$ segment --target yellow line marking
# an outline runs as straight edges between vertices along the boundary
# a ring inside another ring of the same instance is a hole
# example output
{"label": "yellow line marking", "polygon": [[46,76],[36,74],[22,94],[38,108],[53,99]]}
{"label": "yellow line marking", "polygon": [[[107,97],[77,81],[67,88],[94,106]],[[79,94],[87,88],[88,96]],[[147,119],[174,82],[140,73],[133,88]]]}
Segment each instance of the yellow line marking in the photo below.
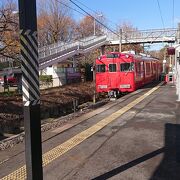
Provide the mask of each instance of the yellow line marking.
{"label": "yellow line marking", "polygon": [[[159,88],[162,84],[161,82],[160,84],[155,87],[146,93],[142,96],[138,98],[119,110],[107,117],[100,121],[96,124],[92,126],[84,131],[76,135],[65,142],[56,147],[44,154],[42,158],[43,160],[43,167],[47,165],[76,146],[94,134],[109,124],[116,119],[129,110],[140,102],[148,96]],[[25,165],[10,174],[6,176],[1,179],[0,180],[21,180],[26,178],[26,167]]]}

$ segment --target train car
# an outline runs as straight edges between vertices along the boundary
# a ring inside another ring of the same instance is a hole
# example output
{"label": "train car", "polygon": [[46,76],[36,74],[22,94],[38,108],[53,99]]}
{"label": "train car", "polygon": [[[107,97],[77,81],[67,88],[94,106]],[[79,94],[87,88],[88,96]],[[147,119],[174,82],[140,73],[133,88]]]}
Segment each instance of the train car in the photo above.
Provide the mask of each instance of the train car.
{"label": "train car", "polygon": [[151,81],[159,80],[160,75],[162,71],[162,64],[158,59],[154,58],[125,53],[111,52],[101,56],[96,60],[96,89],[97,93],[107,92],[110,97],[115,97],[119,94],[125,92],[132,92],[148,83],[153,82]]}

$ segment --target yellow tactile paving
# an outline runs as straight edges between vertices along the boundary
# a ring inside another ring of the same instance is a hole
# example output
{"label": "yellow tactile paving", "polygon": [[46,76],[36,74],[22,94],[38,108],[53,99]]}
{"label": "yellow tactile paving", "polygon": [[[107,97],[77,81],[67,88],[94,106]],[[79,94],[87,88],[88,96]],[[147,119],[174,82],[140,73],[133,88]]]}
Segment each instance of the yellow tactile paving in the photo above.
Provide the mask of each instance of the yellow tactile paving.
{"label": "yellow tactile paving", "polygon": [[[47,165],[62,155],[88,138],[116,119],[123,114],[129,110],[144,99],[156,90],[163,84],[161,82],[160,84],[149,91],[142,96],[138,98],[124,107],[107,117],[102,120],[96,124],[84,131],[76,135],[70,139],[58,146],[49,151],[43,155],[43,167]],[[0,180],[21,180],[26,178],[26,167],[25,165],[10,174],[6,176],[1,179]]]}
{"label": "yellow tactile paving", "polygon": [[26,177],[26,166],[25,165],[23,166],[10,174],[2,178],[1,180],[24,180]]}

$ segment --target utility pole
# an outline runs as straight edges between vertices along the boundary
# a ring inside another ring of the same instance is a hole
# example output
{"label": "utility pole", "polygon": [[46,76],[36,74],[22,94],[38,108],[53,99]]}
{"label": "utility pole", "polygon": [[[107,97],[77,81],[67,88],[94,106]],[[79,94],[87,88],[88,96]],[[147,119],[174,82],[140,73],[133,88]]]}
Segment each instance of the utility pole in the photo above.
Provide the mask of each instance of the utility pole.
{"label": "utility pole", "polygon": [[93,66],[91,70],[93,73],[93,84],[94,88],[93,95],[93,104],[97,103],[96,102],[96,65],[94,61]]}
{"label": "utility pole", "polygon": [[[94,30],[93,28],[94,33],[93,31],[94,36],[96,36],[96,17],[93,17],[93,26]],[[97,14],[97,17],[103,17],[103,15],[101,14]]]}
{"label": "utility pole", "polygon": [[119,36],[119,52],[122,52],[122,29],[120,29]]}
{"label": "utility pole", "polygon": [[96,27],[96,22],[95,17],[93,22],[94,24],[93,23],[94,31],[94,37],[96,34],[96,29],[95,25]]}
{"label": "utility pole", "polygon": [[177,40],[178,46],[176,52],[176,93],[178,97],[177,101],[180,101],[180,45],[179,47],[180,43],[180,23],[178,23],[178,29]]}
{"label": "utility pole", "polygon": [[36,0],[19,0],[19,14],[20,34],[21,54],[22,66],[21,64],[22,72],[22,80],[23,102],[24,115],[25,137],[25,148],[26,164],[26,168],[27,180],[43,180],[42,165],[42,156],[41,137],[41,133],[40,110],[40,101],[39,78],[39,72],[38,53],[37,30],[36,2]]}

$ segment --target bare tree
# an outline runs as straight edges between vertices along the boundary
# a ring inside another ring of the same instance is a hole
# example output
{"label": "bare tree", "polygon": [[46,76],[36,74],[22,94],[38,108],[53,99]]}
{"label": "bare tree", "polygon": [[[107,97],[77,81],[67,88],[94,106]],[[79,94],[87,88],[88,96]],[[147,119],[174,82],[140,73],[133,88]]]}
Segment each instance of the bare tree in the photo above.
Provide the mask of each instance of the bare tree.
{"label": "bare tree", "polygon": [[168,64],[170,60],[167,50],[168,47],[170,46],[166,45],[166,46],[159,50],[153,50],[149,52],[151,56],[155,57],[161,60],[165,59],[166,61],[167,59]]}
{"label": "bare tree", "polygon": [[43,0],[42,2],[41,0],[41,5],[39,6],[38,21],[39,41],[41,45],[44,45],[54,43],[58,41],[68,41],[73,35],[73,34],[75,23],[71,17],[71,13],[70,9],[63,4],[65,4],[65,0]]}
{"label": "bare tree", "polygon": [[0,8],[0,56],[7,57],[15,59],[18,59],[19,57],[19,51],[20,47],[19,42],[19,36],[18,31],[19,33],[18,18],[18,14],[16,10],[16,4],[11,1],[6,1]]}
{"label": "bare tree", "polygon": [[76,33],[77,33],[79,38],[82,38],[95,35],[102,35],[103,33],[103,28],[102,23],[103,25],[105,21],[105,17],[106,16],[102,15],[102,13],[97,13],[99,14],[95,14],[92,16],[88,15],[83,18],[79,23],[77,26]]}
{"label": "bare tree", "polygon": [[122,47],[122,51],[126,51],[133,50],[137,53],[143,52],[144,51],[143,47],[139,44],[131,44],[129,40],[127,39],[131,39],[129,38],[140,35],[140,33],[137,28],[136,28],[129,22],[124,22],[118,26],[117,31],[118,32],[120,32],[120,29],[122,29],[122,39],[126,41],[127,45],[123,45]]}

